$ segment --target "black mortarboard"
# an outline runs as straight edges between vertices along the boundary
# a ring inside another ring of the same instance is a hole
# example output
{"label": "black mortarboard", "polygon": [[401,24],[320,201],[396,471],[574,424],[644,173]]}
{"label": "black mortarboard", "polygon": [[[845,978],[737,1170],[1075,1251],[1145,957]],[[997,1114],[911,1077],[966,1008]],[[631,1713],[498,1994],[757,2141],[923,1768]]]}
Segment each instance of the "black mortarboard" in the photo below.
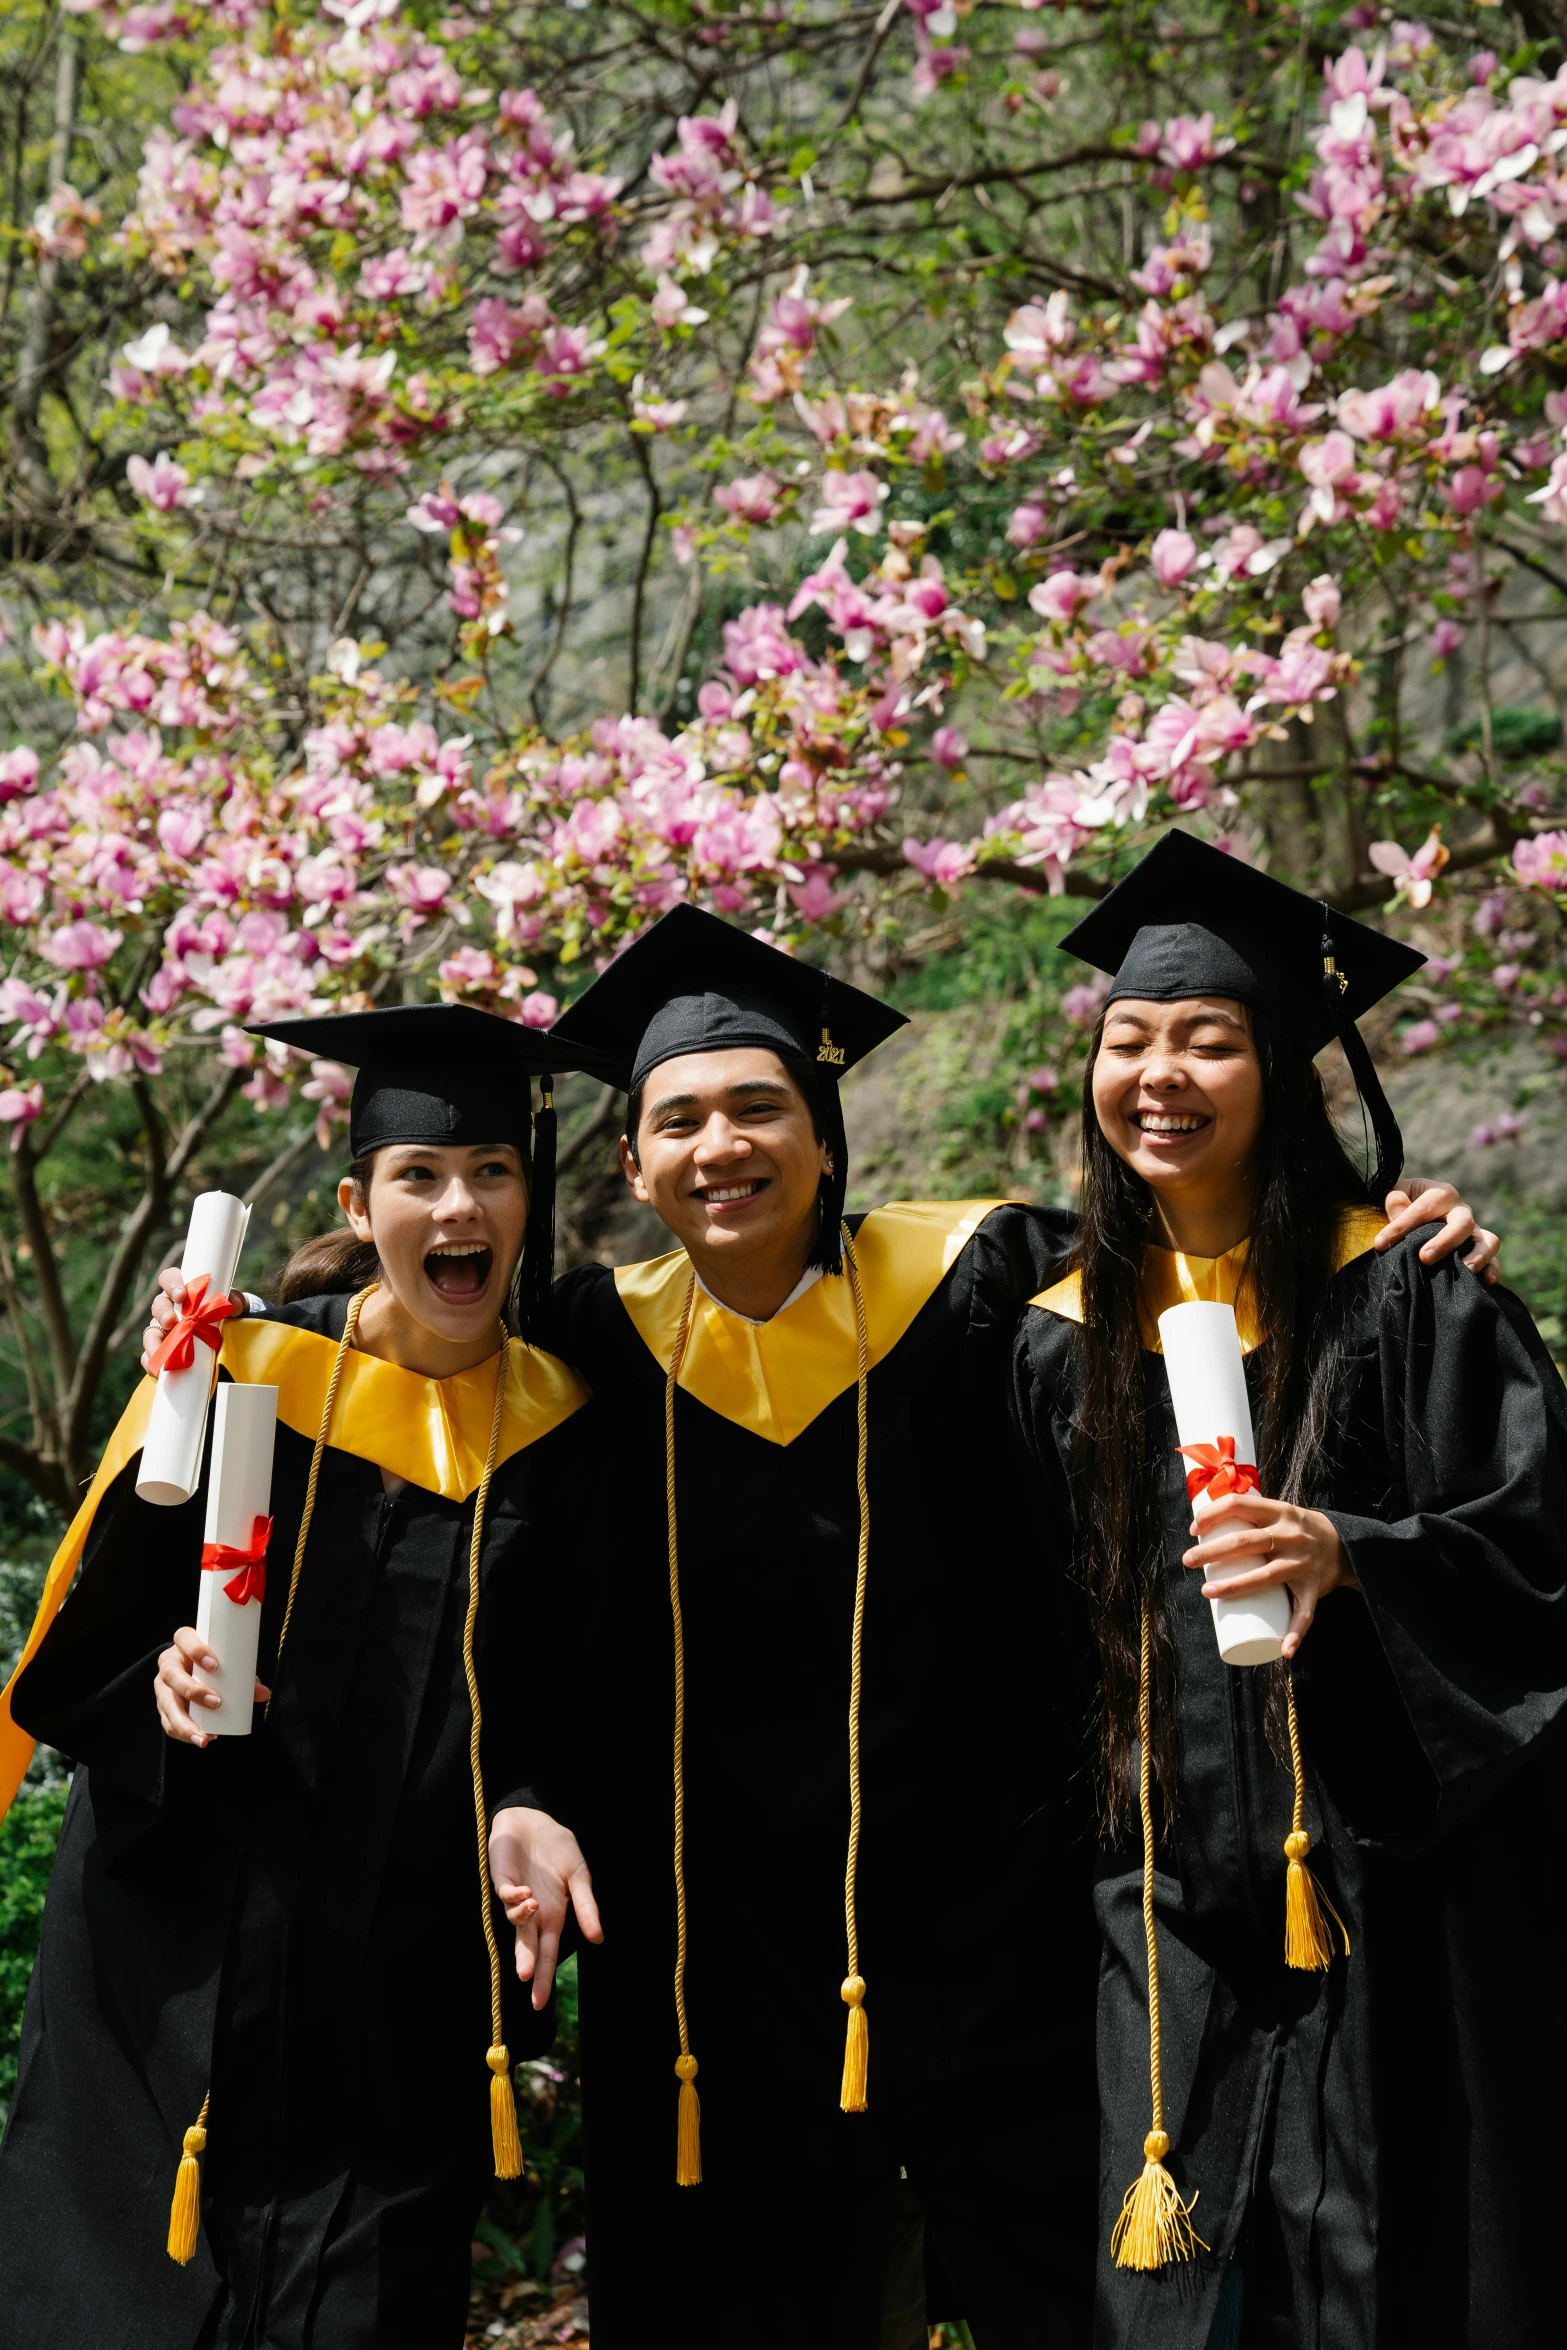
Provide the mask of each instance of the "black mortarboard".
{"label": "black mortarboard", "polygon": [[1424,955],[1178,829],[1167,834],[1062,942],[1063,949],[1113,977],[1108,1002],[1126,998],[1166,1001],[1208,993],[1238,999],[1286,1027],[1309,1057],[1339,1037],[1377,1137],[1378,1162],[1368,1185],[1377,1200],[1397,1177],[1402,1165],[1402,1137],[1354,1021],[1425,963]]}
{"label": "black mortarboard", "polygon": [[[543,1304],[554,1272],[554,1118],[550,1079],[585,1064],[556,1035],[465,1005],[427,1004],[260,1023],[247,1031],[356,1069],[349,1115],[349,1149],[354,1160],[391,1144],[464,1145],[507,1142],[519,1148],[530,1167],[529,1219],[521,1273],[524,1315],[531,1321]],[[530,1080],[535,1074],[544,1080],[539,1117],[532,1116]]]}
{"label": "black mortarboard", "polygon": [[631,944],[565,1013],[549,1034],[608,1082],[631,1092],[661,1063],[684,1054],[749,1046],[767,1049],[822,1081],[812,1092],[823,1112],[835,1173],[823,1185],[821,1242],[815,1261],[836,1272],[841,1264],[837,1238],[848,1170],[836,1081],[906,1022],[905,1016],[864,992],[690,905],[674,908]]}

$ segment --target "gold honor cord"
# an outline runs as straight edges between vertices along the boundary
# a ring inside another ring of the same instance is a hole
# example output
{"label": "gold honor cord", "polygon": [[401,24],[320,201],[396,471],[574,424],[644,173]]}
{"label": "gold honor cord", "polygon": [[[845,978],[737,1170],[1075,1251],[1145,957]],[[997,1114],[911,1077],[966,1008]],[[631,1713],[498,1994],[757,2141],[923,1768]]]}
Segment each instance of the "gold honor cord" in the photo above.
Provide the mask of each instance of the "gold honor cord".
{"label": "gold honor cord", "polygon": [[[308,1476],[302,1515],[292,1564],[289,1590],[273,1668],[274,1681],[293,1613],[307,1541],[313,1518],[319,1477],[339,1388],[349,1353],[352,1349],[362,1308],[379,1284],[373,1282],[351,1299],[325,1397]],[[270,1712],[270,1694],[264,1709],[264,1720]]]}
{"label": "gold honor cord", "polygon": [[[684,1860],[684,1757],[685,1683],[683,1613],[680,1593],[676,1480],[675,1405],[679,1376],[690,1338],[696,1286],[694,1269],[687,1281],[678,1330],[666,1372],[665,1397],[666,1519],[674,1668],[673,1794],[676,1913],[675,2002],[679,2042],[676,2181],[683,2186],[701,2184],[700,2103],[695,2084],[699,2064],[691,2051],[685,1993],[688,1923]],[[860,1735],[864,1627],[869,1566],[868,1411],[869,1340],[861,1279],[848,1229],[843,1234],[845,1268],[854,1305],[857,1354],[857,1482],[860,1524],[852,1637],[849,1734],[850,1822],[845,1882],[845,1904],[848,1972],[840,1994],[849,2007],[840,2106],[846,2112],[864,2112],[867,2103],[868,2029],[864,2008],[865,1984],[859,1972],[856,1893],[862,1818]]]}
{"label": "gold honor cord", "polygon": [[690,2049],[685,1993],[687,1946],[687,1913],[684,1868],[684,1805],[683,1750],[685,1698],[683,1619],[679,1583],[674,1425],[676,1385],[689,1338],[697,1277],[693,1268],[687,1284],[678,1332],[667,1372],[665,1398],[666,1517],[669,1583],[674,1655],[674,1722],[673,1735],[674,1863],[677,1937],[674,1988],[680,2051],[674,2068],[680,2083],[677,2119],[677,2186],[701,2184],[700,2103],[694,2083],[699,2064]]}
{"label": "gold honor cord", "polygon": [[1188,2260],[1198,2245],[1208,2249],[1192,2228],[1190,2209],[1163,2163],[1171,2144],[1164,2127],[1161,2032],[1157,1946],[1154,1910],[1154,1834],[1151,1795],[1150,1734],[1150,1625],[1147,1599],[1142,1606],[1139,1699],[1139,1789],[1143,1851],[1142,1903],[1147,1957],[1152,2126],[1144,2141],[1145,2167],[1126,2195],[1112,2233],[1110,2249],[1117,2266],[1152,2272],[1173,2259]]}
{"label": "gold honor cord", "polygon": [[842,2112],[861,2113],[867,2108],[868,2026],[864,2005],[866,1986],[859,1970],[856,1895],[862,1818],[860,1736],[864,1623],[868,1580],[870,1521],[868,1478],[868,1344],[866,1315],[857,1261],[847,1227],[842,1228],[843,1257],[854,1306],[857,1352],[857,1476],[859,1535],[851,1649],[851,1679],[849,1725],[850,1826],[845,1879],[847,1971],[840,1995],[849,2008],[840,2099]]}
{"label": "gold honor cord", "polygon": [[482,1713],[474,1653],[474,1637],[480,1591],[480,1563],[487,1498],[499,1446],[509,1365],[509,1345],[503,1330],[488,1451],[476,1497],[468,1566],[468,1592],[463,1634],[463,1660],[470,1705],[470,1760],[476,1820],[482,1915],[490,1972],[491,2041],[486,2060],[491,2075],[490,2097],[494,2174],[508,2181],[521,2175],[522,2159],[509,2051],[503,2037],[500,1949],[495,1931],[488,1859],[488,1824],[481,1764]]}
{"label": "gold honor cord", "polygon": [[1351,1952],[1350,1936],[1344,1921],[1305,1864],[1312,1840],[1304,1825],[1305,1778],[1292,1669],[1286,1665],[1286,1686],[1293,1783],[1292,1827],[1283,1847],[1287,1859],[1285,1964],[1300,1971],[1326,1971],[1335,1952],[1321,1911],[1325,1906],[1342,1936],[1346,1958]]}

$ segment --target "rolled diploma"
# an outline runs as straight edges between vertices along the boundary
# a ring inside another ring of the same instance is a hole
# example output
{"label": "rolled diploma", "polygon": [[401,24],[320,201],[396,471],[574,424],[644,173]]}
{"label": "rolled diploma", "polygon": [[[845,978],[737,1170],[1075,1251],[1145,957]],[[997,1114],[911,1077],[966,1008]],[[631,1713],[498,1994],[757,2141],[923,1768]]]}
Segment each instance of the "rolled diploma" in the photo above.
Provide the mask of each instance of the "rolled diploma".
{"label": "rolled diploma", "polygon": [[[139,1498],[165,1507],[187,1502],[196,1488],[207,1409],[215,1377],[216,1355],[198,1340],[191,1366],[182,1371],[165,1370],[159,1374],[136,1487]],[[232,1289],[250,1209],[234,1196],[216,1190],[195,1197],[181,1268],[186,1284],[202,1273],[209,1275],[209,1297]]]}
{"label": "rolled diploma", "polygon": [[[218,1388],[214,1410],[212,1458],[204,1543],[242,1550],[251,1544],[256,1521],[268,1519],[278,1388],[225,1381]],[[202,1568],[196,1630],[218,1661],[216,1670],[203,1669],[201,1677],[221,1698],[219,1709],[196,1709],[205,1729],[218,1735],[249,1736],[253,1723],[253,1696],[262,1608],[259,1597],[236,1603],[224,1589],[239,1571]]]}
{"label": "rolled diploma", "polygon": [[[1159,1329],[1180,1445],[1215,1444],[1221,1436],[1234,1437],[1236,1461],[1256,1465],[1256,1450],[1241,1349],[1233,1308],[1227,1304],[1193,1301],[1170,1308],[1159,1316]],[[1280,1656],[1292,1609],[1286,1589],[1278,1588],[1241,1598],[1209,1600],[1221,1659],[1234,1666],[1272,1662]],[[1220,1582],[1262,1563],[1266,1554],[1258,1551],[1209,1568],[1205,1581]],[[1199,1523],[1214,1505],[1205,1492],[1195,1497],[1194,1516]]]}

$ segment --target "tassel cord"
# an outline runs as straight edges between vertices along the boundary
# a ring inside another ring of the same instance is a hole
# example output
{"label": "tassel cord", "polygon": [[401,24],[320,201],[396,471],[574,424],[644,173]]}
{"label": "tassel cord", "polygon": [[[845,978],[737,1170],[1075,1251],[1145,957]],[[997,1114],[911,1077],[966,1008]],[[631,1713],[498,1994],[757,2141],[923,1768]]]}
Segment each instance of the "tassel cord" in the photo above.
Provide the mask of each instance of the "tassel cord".
{"label": "tassel cord", "polygon": [[1117,2266],[1146,2272],[1161,2269],[1171,2260],[1191,2258],[1196,2247],[1208,2248],[1192,2227],[1190,2208],[1164,2164],[1171,2146],[1164,2124],[1161,2021],[1154,1897],[1155,1845],[1151,1780],[1151,1642],[1149,1609],[1146,1597],[1142,1605],[1139,1694],[1139,1795],[1143,1851],[1142,1903],[1147,1957],[1152,2125],[1144,2141],[1145,2167],[1126,2195],[1111,2236],[1111,2252]]}
{"label": "tassel cord", "polygon": [[851,1640],[851,1666],[848,1732],[850,1813],[845,1880],[847,1974],[840,1993],[848,2008],[844,2067],[840,2101],[841,2110],[854,2113],[867,2110],[868,2026],[864,2008],[865,1986],[859,1965],[857,1922],[857,1875],[862,1825],[861,1740],[864,1635],[870,1547],[870,1503],[868,1479],[868,1331],[860,1273],[852,1240],[845,1225],[842,1229],[842,1258],[853,1301],[856,1336],[858,1546],[855,1596]]}
{"label": "tassel cord", "polygon": [[510,1347],[503,1331],[498,1363],[492,1422],[484,1468],[476,1496],[468,1565],[468,1588],[462,1640],[462,1654],[470,1708],[469,1754],[476,1822],[482,1917],[490,1977],[491,2041],[487,2059],[491,2074],[491,2115],[495,2176],[508,2180],[521,2174],[522,2162],[509,2055],[504,2038],[500,1949],[495,1928],[488,1858],[488,1821],[481,1762],[482,1712],[475,1657],[475,1632],[480,1592],[480,1568],[487,1501],[499,1447],[510,1362]]}
{"label": "tassel cord", "polygon": [[[353,1347],[361,1309],[378,1284],[372,1283],[351,1298],[329,1380],[313,1453],[291,1571],[288,1596],[273,1666],[273,1685],[292,1616],[315,1505],[321,1467],[347,1356]],[[170,2257],[185,2266],[194,2255],[199,2232],[200,2189],[199,2156],[205,2149],[210,2095],[209,2088],[196,2123],[186,2134],[171,2207],[168,2249]],[[263,1720],[269,1716],[271,1696],[263,1707]]]}
{"label": "tassel cord", "polygon": [[675,1404],[679,1374],[688,1344],[695,1299],[696,1277],[694,1268],[687,1285],[678,1331],[666,1378],[664,1414],[667,1546],[674,1671],[673,1762],[673,1857],[676,1903],[676,1950],[674,1992],[680,2050],[675,2069],[680,2082],[677,2136],[677,2185],[700,2185],[699,2099],[694,2084],[698,2066],[690,2047],[685,1988],[688,1937],[684,1853],[684,1776],[685,1670],[682,1603],[680,1589],[677,1518]]}
{"label": "tassel cord", "polygon": [[[373,1282],[350,1299],[343,1333],[333,1364],[312,1457],[291,1570],[288,1596],[274,1660],[273,1685],[275,1689],[277,1663],[281,1658],[295,1604],[307,1542],[313,1518],[320,1473],[338,1393],[349,1352],[353,1349],[361,1310],[379,1284]],[[270,1695],[263,1710],[263,1719],[270,1713]]]}
{"label": "tassel cord", "polygon": [[1151,1641],[1148,1603],[1145,1599],[1142,1610],[1139,1697],[1139,1794],[1143,1855],[1142,1908],[1145,1936],[1148,1989],[1152,2132],[1165,2136],[1162,2085],[1162,2038],[1157,1943],[1154,1903],[1155,1843],[1151,1793]]}
{"label": "tassel cord", "polygon": [[1286,1666],[1287,1715],[1293,1782],[1292,1827],[1283,1847],[1287,1859],[1285,1948],[1286,1966],[1299,1971],[1326,1971],[1334,1956],[1332,1939],[1322,1913],[1325,1909],[1342,1937],[1345,1956],[1351,1955],[1351,1939],[1345,1922],[1306,1864],[1313,1840],[1305,1827],[1305,1772],[1292,1669]]}

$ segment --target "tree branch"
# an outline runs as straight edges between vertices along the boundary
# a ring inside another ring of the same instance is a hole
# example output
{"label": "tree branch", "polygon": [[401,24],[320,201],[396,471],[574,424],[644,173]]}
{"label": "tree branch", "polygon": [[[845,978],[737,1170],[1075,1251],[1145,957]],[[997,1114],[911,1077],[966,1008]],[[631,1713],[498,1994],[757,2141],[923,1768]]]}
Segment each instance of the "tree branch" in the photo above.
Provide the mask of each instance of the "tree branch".
{"label": "tree branch", "polygon": [[0,1434],[0,1469],[8,1470],[30,1485],[40,1496],[69,1517],[75,1497],[74,1489],[63,1473],[59,1463],[46,1454]]}
{"label": "tree branch", "polygon": [[35,1151],[25,1131],[12,1153],[12,1180],[20,1221],[29,1249],[48,1345],[57,1414],[70,1386],[76,1365],[69,1319],[50,1233],[37,1188]]}
{"label": "tree branch", "polygon": [[645,593],[662,506],[645,435],[633,434],[632,443],[648,492],[648,516],[633,582],[628,651],[629,679],[628,712],[637,716],[640,701],[642,640]]}
{"label": "tree branch", "polygon": [[130,1085],[141,1119],[147,1152],[147,1172],[142,1196],[124,1224],[87,1325],[71,1385],[62,1401],[61,1415],[65,1472],[71,1476],[96,1398],[110,1337],[137,1272],[147,1241],[167,1210],[169,1183],[163,1127],[145,1079],[138,1075]]}
{"label": "tree branch", "polygon": [[[40,403],[51,365],[51,346],[60,263],[58,256],[47,254],[40,257],[29,302],[12,403],[15,464],[28,492],[42,510],[50,511],[56,503],[56,489],[39,423]],[[76,19],[62,9],[59,21],[53,133],[50,155],[51,192],[68,178],[78,99],[79,34]]]}

